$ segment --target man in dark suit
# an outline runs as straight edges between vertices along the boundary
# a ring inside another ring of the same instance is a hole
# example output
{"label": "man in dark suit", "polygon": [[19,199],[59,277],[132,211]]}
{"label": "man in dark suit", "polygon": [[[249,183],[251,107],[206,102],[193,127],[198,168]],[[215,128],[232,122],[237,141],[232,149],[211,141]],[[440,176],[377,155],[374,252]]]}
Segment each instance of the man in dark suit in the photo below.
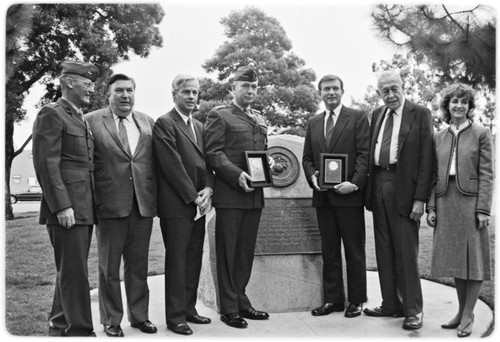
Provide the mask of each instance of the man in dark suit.
{"label": "man in dark suit", "polygon": [[49,318],[49,336],[83,336],[94,335],[92,319],[87,265],[93,227],[95,222],[93,196],[93,142],[89,128],[83,118],[82,107],[89,105],[94,89],[93,81],[99,76],[97,67],[89,63],[73,61],[65,61],[61,63],[62,69],[60,80],[62,96],[57,102],[44,106],[38,114],[33,127],[33,162],[38,181],[43,190],[40,212],[40,224],[46,225],[53,248],[57,273],[52,309]]}
{"label": "man in dark suit", "polygon": [[[349,304],[345,312],[345,317],[356,317],[361,314],[362,304],[367,300],[365,242],[364,201],[364,190],[367,176],[369,147],[369,125],[367,117],[364,112],[343,106],[341,100],[344,93],[343,82],[337,75],[326,75],[319,82],[319,92],[325,104],[325,112],[310,119],[307,126],[303,156],[303,166],[307,181],[313,190],[313,204],[316,208],[319,228],[322,241],[323,275],[324,305],[312,310],[312,315],[319,316],[328,314],[334,311],[344,311],[345,296],[344,291],[342,259],[342,243],[344,246],[347,270],[348,298]],[[321,162],[321,153],[347,154],[347,178],[329,190],[319,188],[318,179]]]}
{"label": "man in dark suit", "polygon": [[175,333],[189,335],[193,333],[186,321],[199,324],[207,324],[211,322],[209,318],[198,315],[195,307],[201,267],[205,232],[205,214],[195,220],[197,213],[203,213],[210,208],[213,183],[213,175],[205,163],[203,136],[203,125],[192,117],[192,112],[196,107],[199,89],[198,81],[190,75],[180,74],[173,79],[172,92],[175,107],[156,121],[153,131],[154,154],[158,165],[158,213],[164,244],[166,249],[165,262],[165,302],[167,327]]}
{"label": "man in dark suit", "polygon": [[206,134],[206,148],[207,158],[211,167],[215,172],[215,184],[213,203],[216,209],[216,226],[215,230],[216,240],[217,274],[221,319],[227,325],[238,328],[244,328],[248,325],[244,318],[260,320],[268,319],[269,315],[265,312],[255,310],[245,292],[251,273],[258,228],[264,201],[262,188],[250,188],[247,182],[252,179],[248,173],[244,151],[258,151],[267,149],[267,128],[264,118],[249,106],[254,102],[257,92],[258,83],[256,71],[250,67],[240,67],[235,74],[232,85],[233,101],[230,105],[216,107],[209,112],[205,126]]}
{"label": "man in dark suit", "polygon": [[94,155],[95,163],[95,195],[98,223],[96,230],[99,264],[99,298],[100,318],[107,336],[114,337],[124,336],[120,325],[123,315],[123,310],[120,285],[120,265],[122,256],[124,261],[124,277],[128,306],[128,318],[132,326],[146,333],[155,333],[158,329],[148,320],[149,290],[147,282],[149,246],[153,219],[156,212],[156,177],[153,160],[152,143],[152,132],[154,121],[148,116],[133,109],[135,98],[135,83],[133,79],[123,74],[115,74],[109,80],[106,88],[110,106],[85,115],[92,129],[95,147]]}
{"label": "man in dark suit", "polygon": [[404,99],[402,78],[395,71],[383,71],[378,78],[378,92],[385,104],[375,109],[372,115],[369,172],[366,201],[366,207],[373,212],[377,264],[383,301],[379,307],[365,309],[364,313],[370,316],[381,317],[404,317],[403,329],[420,329],[423,325],[423,304],[418,265],[419,229],[420,219],[424,212],[424,204],[428,200],[431,188],[433,163],[432,150],[432,118],[429,109]]}

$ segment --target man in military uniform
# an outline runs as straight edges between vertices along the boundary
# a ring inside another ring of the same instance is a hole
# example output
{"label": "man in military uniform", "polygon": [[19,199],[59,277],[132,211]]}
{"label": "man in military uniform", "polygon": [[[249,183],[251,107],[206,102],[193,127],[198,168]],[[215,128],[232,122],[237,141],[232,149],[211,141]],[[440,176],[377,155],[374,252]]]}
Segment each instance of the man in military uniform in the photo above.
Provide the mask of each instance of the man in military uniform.
{"label": "man in military uniform", "polygon": [[268,319],[269,315],[265,312],[255,310],[244,292],[250,278],[258,228],[264,201],[262,188],[249,188],[247,181],[251,179],[247,169],[244,151],[258,151],[267,149],[267,128],[264,118],[256,111],[250,108],[256,97],[258,83],[256,71],[250,67],[241,67],[235,73],[232,88],[234,98],[231,104],[214,108],[207,116],[206,125],[206,151],[208,161],[216,175],[213,203],[216,209],[216,244],[217,272],[221,319],[227,325],[238,328],[244,328],[248,325],[244,318],[260,320]]}
{"label": "man in military uniform", "polygon": [[62,96],[57,102],[44,106],[38,114],[33,127],[33,160],[37,178],[43,190],[40,212],[40,224],[46,224],[54,254],[57,273],[52,309],[49,318],[49,336],[85,336],[94,335],[92,321],[87,262],[94,221],[93,184],[93,144],[92,133],[83,118],[82,107],[89,105],[94,89],[93,81],[98,77],[98,69],[93,64],[74,61],[65,61],[61,63],[62,71],[60,79]]}

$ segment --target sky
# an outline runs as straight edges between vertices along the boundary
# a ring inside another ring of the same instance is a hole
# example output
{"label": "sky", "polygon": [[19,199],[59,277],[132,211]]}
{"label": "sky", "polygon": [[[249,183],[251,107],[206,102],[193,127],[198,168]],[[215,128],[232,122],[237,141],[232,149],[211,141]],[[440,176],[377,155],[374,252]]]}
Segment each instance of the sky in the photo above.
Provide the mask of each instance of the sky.
{"label": "sky", "polygon": [[[143,112],[155,119],[172,109],[171,82],[178,73],[187,73],[197,77],[210,77],[215,78],[216,74],[207,74],[202,67],[203,63],[214,55],[215,51],[226,40],[220,20],[234,11],[239,11],[248,6],[255,6],[279,21],[293,45],[292,51],[306,62],[305,67],[314,70],[318,81],[324,74],[335,74],[343,78],[345,91],[343,103],[349,106],[351,97],[361,99],[369,85],[375,85],[375,76],[372,71],[372,64],[384,60],[390,60],[394,54],[404,52],[378,37],[370,16],[374,1],[306,0],[229,1],[197,0],[164,0],[159,2],[166,13],[159,27],[163,38],[163,47],[152,49],[147,59],[132,55],[129,61],[113,66],[114,73],[126,73],[135,79],[137,83],[135,109]],[[43,87],[39,86],[33,88],[27,96],[24,107],[28,113],[26,120],[15,126],[14,142],[18,148],[31,133],[32,126],[38,110],[36,106],[43,92]],[[470,4],[475,2],[455,0],[454,4]],[[4,14],[9,4],[1,2]],[[43,2],[58,2],[49,0]],[[429,0],[424,3],[434,2]]]}
{"label": "sky", "polygon": [[[344,80],[346,92],[344,98],[347,104],[351,96],[361,98],[369,85],[374,85],[375,80],[371,70],[371,64],[382,59],[390,59],[397,50],[377,37],[370,18],[372,3],[367,1],[348,2],[330,1],[249,1],[173,1],[169,0],[160,2],[165,11],[165,16],[159,27],[164,40],[162,48],[152,48],[149,58],[141,58],[133,55],[129,61],[114,66],[113,71],[127,74],[135,78],[137,84],[135,109],[146,113],[154,119],[172,109],[171,82],[178,73],[189,73],[196,77],[216,77],[205,72],[201,65],[214,54],[216,49],[226,40],[220,20],[231,12],[241,10],[250,5],[258,8],[279,21],[293,45],[292,51],[307,62],[305,67],[314,70],[318,79],[325,74],[337,74]],[[29,135],[37,112],[36,105],[41,96],[42,86],[32,90],[25,101],[25,107],[28,112],[27,119],[15,127],[14,142],[19,147]]]}

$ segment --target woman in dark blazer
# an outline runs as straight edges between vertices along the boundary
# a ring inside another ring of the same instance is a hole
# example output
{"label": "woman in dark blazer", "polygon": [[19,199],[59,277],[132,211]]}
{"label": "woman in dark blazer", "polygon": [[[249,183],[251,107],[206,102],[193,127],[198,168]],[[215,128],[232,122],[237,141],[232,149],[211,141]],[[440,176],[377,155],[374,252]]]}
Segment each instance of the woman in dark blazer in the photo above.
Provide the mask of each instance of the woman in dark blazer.
{"label": "woman in dark blazer", "polygon": [[441,326],[446,329],[457,329],[457,337],[466,337],[471,334],[474,318],[473,311],[478,298],[482,282],[491,279],[489,238],[488,230],[493,188],[492,146],[490,130],[475,124],[470,120],[475,104],[474,99],[475,91],[468,86],[461,84],[454,84],[443,90],[441,105],[445,122],[451,126],[436,133],[434,139],[437,161],[437,181],[427,206],[427,220],[429,225],[435,227],[431,274],[436,277],[454,277],[459,305],[457,314],[447,323]]}

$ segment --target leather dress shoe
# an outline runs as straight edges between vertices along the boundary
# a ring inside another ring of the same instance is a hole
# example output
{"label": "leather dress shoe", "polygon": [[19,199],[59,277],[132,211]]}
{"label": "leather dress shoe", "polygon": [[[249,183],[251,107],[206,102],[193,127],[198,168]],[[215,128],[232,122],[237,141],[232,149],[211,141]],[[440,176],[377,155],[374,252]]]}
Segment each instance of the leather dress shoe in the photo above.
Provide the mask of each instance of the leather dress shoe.
{"label": "leather dress shoe", "polygon": [[136,323],[131,323],[131,325],[133,328],[137,328],[144,333],[148,333],[150,334],[155,333],[157,332],[157,328],[153,323],[148,320],[145,320],[147,321]]}
{"label": "leather dress shoe", "polygon": [[250,308],[246,310],[244,310],[239,312],[239,316],[243,317],[244,318],[255,320],[265,320],[269,318],[269,314],[265,312],[256,310],[254,308]]}
{"label": "leather dress shoe", "polygon": [[408,330],[414,330],[419,329],[423,327],[423,313],[419,313],[419,314],[413,316],[409,316],[405,317],[403,324],[403,329]]}
{"label": "leather dress shoe", "polygon": [[124,335],[120,325],[104,325],[104,330],[105,334],[109,337],[124,337]]}
{"label": "leather dress shoe", "polygon": [[360,316],[362,311],[362,304],[350,303],[348,307],[345,312],[345,317],[351,318]]}
{"label": "leather dress shoe", "polygon": [[186,316],[186,320],[189,322],[197,324],[207,324],[211,323],[211,319],[210,318],[201,316],[197,314],[196,314],[192,316]]}
{"label": "leather dress shoe", "polygon": [[193,333],[193,331],[191,329],[187,324],[188,323],[180,323],[180,324],[173,326],[168,326],[168,330],[169,329],[175,333],[183,335],[192,335]]}
{"label": "leather dress shoe", "polygon": [[343,304],[324,303],[322,306],[315,309],[310,312],[314,316],[320,316],[327,315],[333,312],[340,312],[344,311],[344,304]]}
{"label": "leather dress shoe", "polygon": [[237,328],[246,328],[248,324],[247,323],[242,317],[235,313],[230,313],[232,314],[224,314],[220,316],[222,322],[223,322],[229,326]]}
{"label": "leather dress shoe", "polygon": [[381,307],[369,308],[365,308],[363,312],[367,315],[369,316],[376,317],[403,317],[404,315],[402,311],[393,311],[387,310],[380,306]]}

